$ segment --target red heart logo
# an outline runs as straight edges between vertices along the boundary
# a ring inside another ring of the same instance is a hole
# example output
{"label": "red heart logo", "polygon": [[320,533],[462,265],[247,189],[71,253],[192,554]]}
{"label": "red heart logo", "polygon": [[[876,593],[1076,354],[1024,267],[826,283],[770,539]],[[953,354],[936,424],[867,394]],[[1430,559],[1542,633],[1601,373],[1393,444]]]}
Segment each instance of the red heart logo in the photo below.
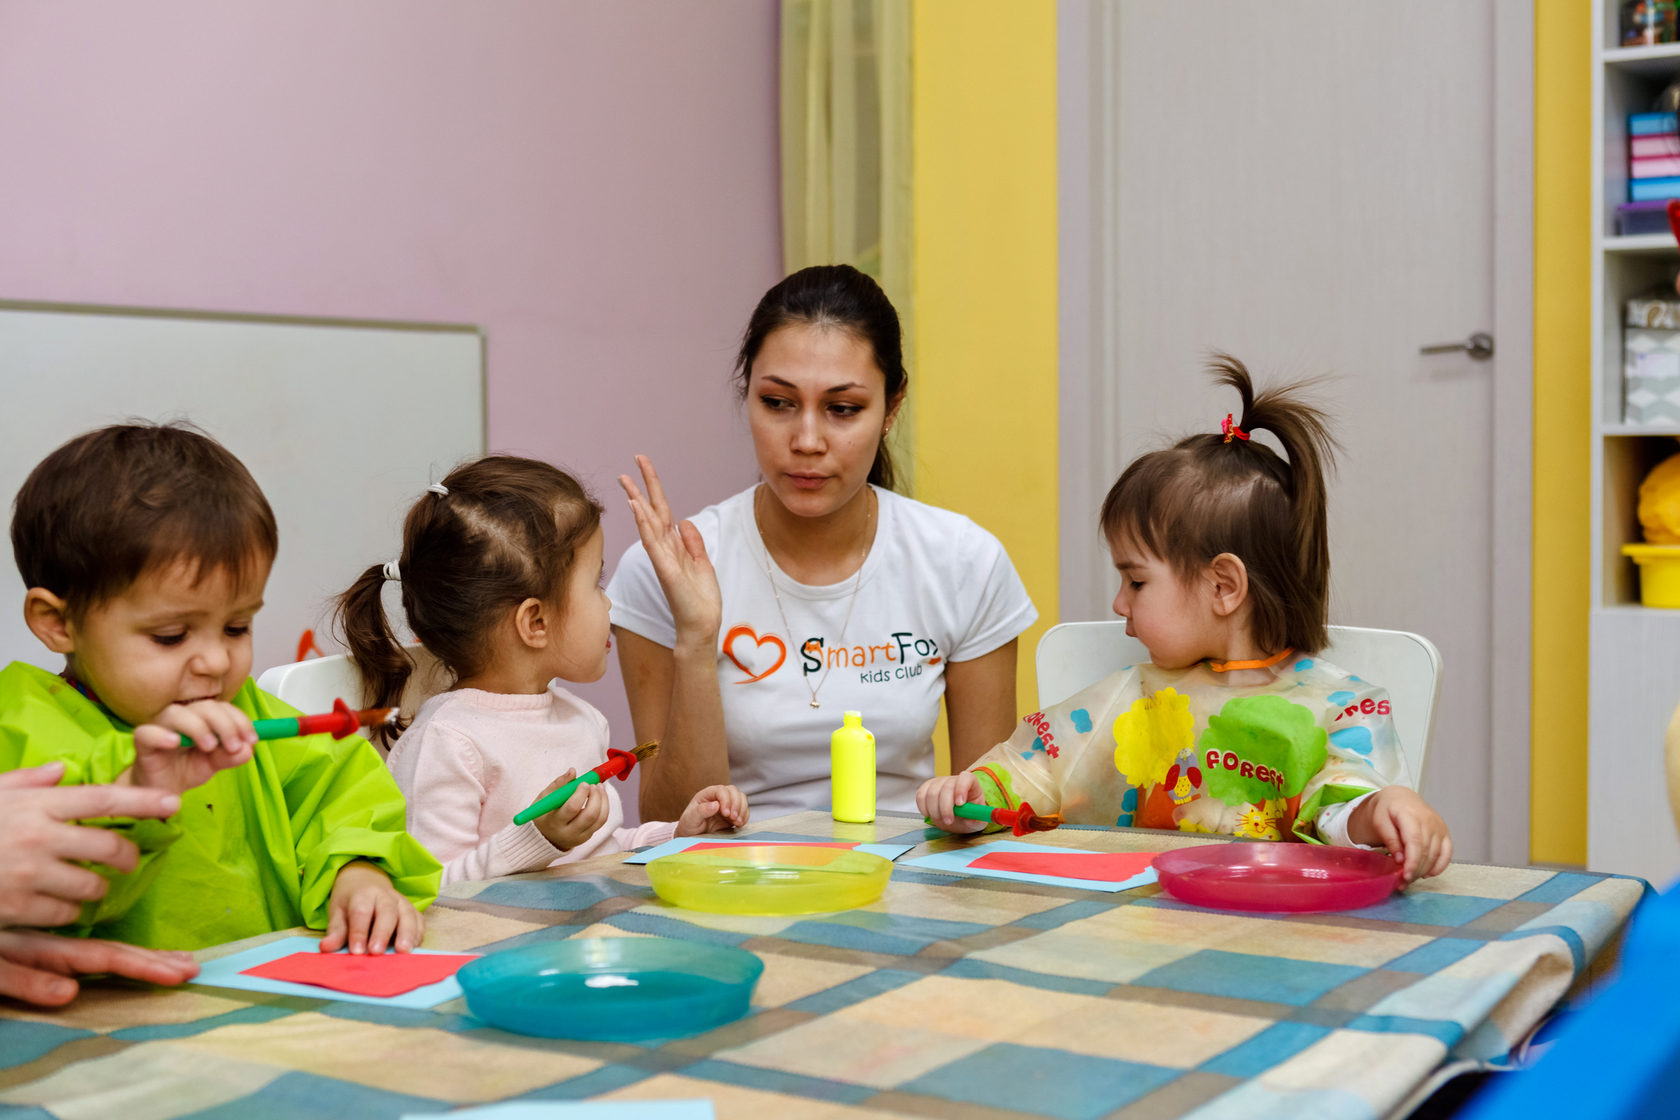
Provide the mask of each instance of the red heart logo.
{"label": "red heart logo", "polygon": [[[723,653],[747,676],[735,683],[752,683],[767,677],[779,669],[786,659],[786,645],[778,635],[770,634],[760,637],[750,626],[738,625],[728,631],[722,643]],[[766,645],[774,645],[776,655],[774,663],[762,672],[755,674],[753,669],[739,658],[732,649],[734,642],[741,637],[751,638],[755,645],[755,651]]]}

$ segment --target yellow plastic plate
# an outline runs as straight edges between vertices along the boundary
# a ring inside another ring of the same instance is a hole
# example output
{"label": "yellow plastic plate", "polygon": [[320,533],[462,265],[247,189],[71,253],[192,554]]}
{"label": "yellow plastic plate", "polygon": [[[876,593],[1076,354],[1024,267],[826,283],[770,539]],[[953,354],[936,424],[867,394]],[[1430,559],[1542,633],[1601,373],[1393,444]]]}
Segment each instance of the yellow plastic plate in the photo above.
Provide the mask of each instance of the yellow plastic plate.
{"label": "yellow plastic plate", "polygon": [[659,897],[676,906],[708,912],[741,915],[780,916],[845,910],[867,905],[879,899],[891,874],[892,862],[880,856],[848,849],[779,845],[734,845],[712,849],[681,852],[655,859],[646,865],[651,884]]}

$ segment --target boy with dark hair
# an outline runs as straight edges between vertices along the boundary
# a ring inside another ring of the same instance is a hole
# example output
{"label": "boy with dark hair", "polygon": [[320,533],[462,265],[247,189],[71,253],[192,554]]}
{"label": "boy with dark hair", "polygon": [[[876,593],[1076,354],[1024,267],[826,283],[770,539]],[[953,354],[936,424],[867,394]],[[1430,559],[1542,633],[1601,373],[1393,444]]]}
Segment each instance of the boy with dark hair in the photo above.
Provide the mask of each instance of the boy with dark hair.
{"label": "boy with dark hair", "polygon": [[66,785],[111,782],[161,788],[181,795],[181,810],[171,819],[115,822],[142,853],[135,872],[109,875],[112,887],[100,902],[87,904],[75,928],[103,937],[159,948],[193,949],[298,925],[327,929],[322,950],[405,951],[418,945],[424,926],[417,910],[435,898],[440,866],[404,829],[405,803],[375,750],[362,738],[336,742],[326,735],[257,743],[251,719],[297,714],[251,682],[251,628],[278,545],[273,513],[249,472],[224,447],[189,426],[132,424],[104,428],[73,439],[36,466],[17,496],[10,532],[25,586],[25,621],[44,645],[67,660],[60,676],[17,662],[0,671],[0,771],[63,761]]}

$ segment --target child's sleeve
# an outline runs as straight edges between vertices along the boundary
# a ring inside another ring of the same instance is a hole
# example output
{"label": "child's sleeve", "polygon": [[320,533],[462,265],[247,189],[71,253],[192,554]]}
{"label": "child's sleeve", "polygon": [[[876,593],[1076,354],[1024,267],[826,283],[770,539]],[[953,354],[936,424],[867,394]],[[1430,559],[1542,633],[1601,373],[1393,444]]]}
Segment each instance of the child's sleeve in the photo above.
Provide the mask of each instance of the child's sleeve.
{"label": "child's sleeve", "polygon": [[[56,761],[65,763],[65,774],[59,785],[109,784],[132,766],[134,758],[133,736],[108,724],[97,730],[86,728],[46,697],[19,695],[15,689],[7,688],[0,702],[0,770],[25,769]],[[150,886],[162,866],[161,858],[182,833],[175,821],[144,818],[110,818],[79,821],[82,825],[106,828],[129,839],[140,852],[136,869],[125,874],[103,864],[87,865],[111,884],[102,899],[84,903],[79,918],[62,932],[85,935],[92,926],[119,918],[128,911]]]}
{"label": "child's sleeve", "polygon": [[[284,813],[290,829],[262,828],[261,835],[271,838],[289,834],[293,839],[294,851],[274,850],[275,841],[270,839],[270,858],[276,866],[294,867],[299,878],[298,908],[308,928],[326,929],[331,892],[339,870],[352,860],[365,860],[379,866],[399,892],[420,910],[435,900],[441,877],[441,864],[406,830],[406,805],[402,794],[377,750],[361,735],[338,740],[325,734],[268,742],[280,782],[281,804],[261,804],[258,811]],[[263,692],[248,680],[234,702],[256,718],[299,715],[298,710]]]}
{"label": "child's sleeve", "polygon": [[293,748],[284,779],[285,811],[289,818],[296,851],[288,854],[300,877],[299,908],[309,928],[326,928],[331,891],[340,868],[354,860],[363,859],[381,868],[399,892],[421,910],[435,900],[441,877],[441,865],[405,828],[406,802],[375,748],[359,735],[339,740],[323,735],[287,741]]}
{"label": "child's sleeve", "polygon": [[1114,763],[1113,712],[1139,693],[1136,671],[1129,668],[1099,681],[1062,703],[1024,717],[1009,739],[991,749],[971,766],[989,807],[1014,809],[1026,801],[1038,814],[1061,813],[1082,822],[1110,818],[1107,801],[1120,802],[1116,787],[1122,783]]}
{"label": "child's sleeve", "polygon": [[[1040,814],[1060,812],[1061,791],[1051,764],[1051,756],[1032,745],[1043,740],[1029,717],[1019,724],[1008,740],[993,747],[969,768],[978,780],[986,804],[993,808],[1015,809],[1026,801]],[[1043,719],[1047,713],[1034,713]]]}
{"label": "child's sleeve", "polygon": [[627,851],[646,846],[661,844],[673,839],[678,821],[645,821],[633,828],[623,827],[614,831],[614,839],[620,850]]}
{"label": "child's sleeve", "polygon": [[1356,688],[1331,694],[1334,703],[1323,718],[1328,738],[1326,763],[1304,788],[1295,826],[1296,835],[1303,840],[1352,846],[1346,835],[1346,819],[1357,800],[1388,785],[1412,785],[1392,718],[1392,701],[1385,689],[1356,681]]}
{"label": "child's sleeve", "polygon": [[[487,789],[483,778],[481,754],[471,740],[457,731],[432,723],[405,733],[399,756],[391,759],[394,776],[407,803],[408,833],[443,863],[441,884],[499,877],[544,868],[562,854],[541,832],[534,820],[518,826],[508,819],[503,827],[480,842],[479,831]],[[409,742],[410,734],[420,741]]]}

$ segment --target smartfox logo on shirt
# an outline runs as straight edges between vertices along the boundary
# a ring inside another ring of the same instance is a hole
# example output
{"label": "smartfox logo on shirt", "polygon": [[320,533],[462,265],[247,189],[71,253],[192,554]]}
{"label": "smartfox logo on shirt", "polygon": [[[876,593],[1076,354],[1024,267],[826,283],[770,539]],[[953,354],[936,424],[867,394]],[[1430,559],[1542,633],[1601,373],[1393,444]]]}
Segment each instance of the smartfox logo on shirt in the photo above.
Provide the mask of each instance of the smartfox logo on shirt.
{"label": "smartfox logo on shirt", "polygon": [[[842,669],[858,670],[861,682],[882,682],[919,676],[926,666],[937,665],[943,658],[935,639],[919,637],[912,631],[893,631],[885,643],[829,646],[823,636],[810,636],[799,646],[800,672],[806,676]],[[721,653],[743,673],[737,684],[755,683],[772,675],[787,661],[788,647],[782,637],[774,633],[759,634],[751,627],[743,624],[730,628],[721,644]]]}
{"label": "smartfox logo on shirt", "polygon": [[745,675],[735,683],[747,684],[762,680],[772,674],[784,664],[787,654],[786,644],[781,637],[773,633],[760,636],[748,625],[736,625],[727,632],[721,644],[721,652]]}

